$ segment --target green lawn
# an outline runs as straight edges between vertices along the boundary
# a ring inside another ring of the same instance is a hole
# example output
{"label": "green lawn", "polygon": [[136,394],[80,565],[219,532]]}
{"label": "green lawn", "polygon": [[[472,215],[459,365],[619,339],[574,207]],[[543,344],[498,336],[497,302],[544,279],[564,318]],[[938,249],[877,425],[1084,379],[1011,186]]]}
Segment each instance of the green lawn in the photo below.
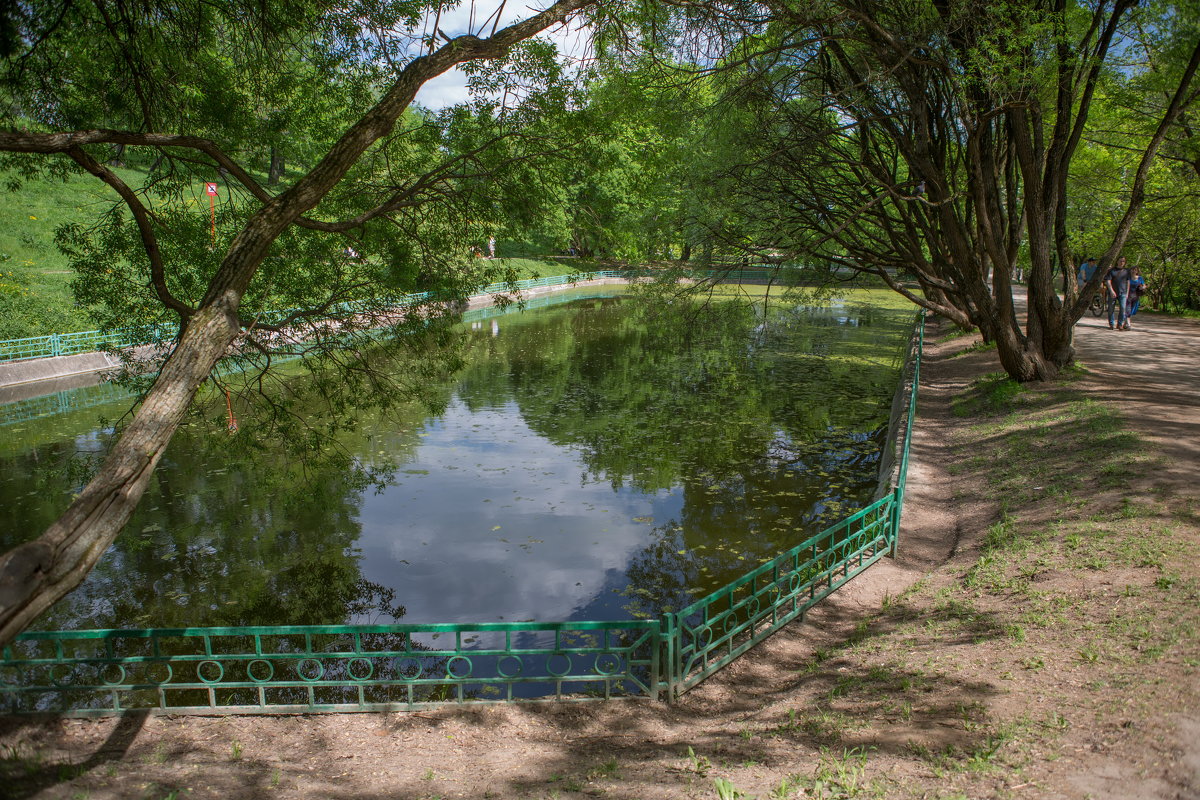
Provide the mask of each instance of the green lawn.
{"label": "green lawn", "polygon": [[[83,310],[76,308],[70,285],[72,275],[64,256],[54,244],[55,228],[68,223],[89,224],[116,201],[116,194],[89,176],[72,176],[64,180],[24,180],[19,190],[9,194],[0,205],[0,340],[95,329],[97,325]],[[515,268],[521,278],[549,277],[598,268],[594,263],[575,259],[550,260],[522,243],[500,242],[498,252],[507,264]],[[146,173],[135,169],[116,169],[117,173],[132,186],[142,185]],[[0,180],[6,180],[11,174],[0,173]]]}
{"label": "green lawn", "polygon": [[[76,330],[86,330],[95,327],[87,315],[76,309],[69,285],[71,278],[65,258],[54,245],[54,229],[66,223],[87,223],[117,198],[114,193],[91,177],[73,176],[65,180],[26,180],[16,193],[8,192],[0,206],[0,338],[15,338]],[[116,170],[127,180],[140,183],[141,175],[134,170]]]}

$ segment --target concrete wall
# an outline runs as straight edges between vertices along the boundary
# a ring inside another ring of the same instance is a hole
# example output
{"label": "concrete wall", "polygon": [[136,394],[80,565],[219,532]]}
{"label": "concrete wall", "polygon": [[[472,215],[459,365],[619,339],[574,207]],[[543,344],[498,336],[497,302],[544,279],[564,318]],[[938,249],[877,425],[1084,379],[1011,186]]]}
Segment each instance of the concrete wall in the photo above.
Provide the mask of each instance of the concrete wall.
{"label": "concrete wall", "polygon": [[119,367],[120,361],[109,354],[100,352],[93,352],[73,355],[0,363],[0,387],[4,387],[62,378],[77,375],[94,373]]}
{"label": "concrete wall", "polygon": [[[78,375],[87,375],[121,367],[120,361],[106,353],[94,352],[83,354],[0,363],[0,388],[11,387],[43,381],[50,381]],[[521,293],[525,298],[567,290],[581,286],[589,286],[627,283],[621,278],[604,278],[596,280],[531,289]],[[469,299],[467,310],[493,305],[492,295],[478,295]],[[58,386],[48,385],[44,387],[27,387],[29,397],[38,396],[60,390]],[[87,385],[98,382],[98,378],[78,384]],[[10,397],[0,402],[11,402],[20,398]],[[13,393],[0,394],[0,399]],[[25,390],[16,394],[25,395]]]}

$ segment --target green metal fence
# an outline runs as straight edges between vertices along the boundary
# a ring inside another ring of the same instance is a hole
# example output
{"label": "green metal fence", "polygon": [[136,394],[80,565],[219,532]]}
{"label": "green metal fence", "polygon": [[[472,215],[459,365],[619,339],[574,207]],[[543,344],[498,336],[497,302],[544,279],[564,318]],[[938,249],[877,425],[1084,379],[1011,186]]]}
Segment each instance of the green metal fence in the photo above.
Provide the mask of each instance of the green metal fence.
{"label": "green metal fence", "polygon": [[711,675],[896,549],[916,404],[924,323],[923,315],[916,324],[900,389],[904,411],[889,442],[900,454],[898,476],[880,499],[684,609],[650,620],[598,622],[362,625],[24,632],[0,654],[0,709],[7,713],[51,712],[78,716],[122,713],[136,708],[154,713],[264,713],[397,710],[452,703],[639,697],[671,700]]}
{"label": "green metal fence", "polygon": [[[134,328],[110,332],[88,331],[0,341],[0,363],[133,347],[173,338],[178,329],[172,326],[158,326],[150,328]],[[480,290],[480,294],[493,294],[510,291],[527,291],[548,287],[604,278],[621,277],[623,273],[607,270],[573,275],[565,275],[523,280],[512,283],[492,283]],[[385,310],[379,300],[367,302],[344,302],[330,309],[330,317],[364,312]],[[400,296],[385,300],[387,308],[400,308],[430,299],[432,295],[426,292]],[[275,323],[289,317],[297,309],[283,309],[264,313],[260,318],[267,323]]]}
{"label": "green metal fence", "polygon": [[654,695],[661,684],[659,620],[553,623],[417,624],[68,631],[25,633],[5,652],[0,667],[0,685],[8,713],[51,712],[83,717],[139,710],[176,713],[261,713],[402,710],[445,703],[504,702],[533,698],[562,700]]}
{"label": "green metal fence", "polygon": [[[7,340],[0,340],[0,363],[128,348],[172,339],[178,330],[174,325],[160,325],[105,332],[96,330]],[[601,270],[593,272],[522,280],[511,283],[492,283],[479,290],[479,294],[494,294],[512,291],[522,292],[604,278],[622,278],[634,273],[611,270]],[[432,293],[422,292],[392,298],[345,302],[332,307],[329,312],[331,317],[370,312],[378,313],[391,309],[401,308],[431,299]],[[745,269],[729,271],[711,270],[694,272],[696,279],[713,279],[725,282],[763,282],[780,280],[777,272],[764,269]],[[281,309],[262,313],[258,318],[264,323],[275,324],[296,313],[299,309]]]}

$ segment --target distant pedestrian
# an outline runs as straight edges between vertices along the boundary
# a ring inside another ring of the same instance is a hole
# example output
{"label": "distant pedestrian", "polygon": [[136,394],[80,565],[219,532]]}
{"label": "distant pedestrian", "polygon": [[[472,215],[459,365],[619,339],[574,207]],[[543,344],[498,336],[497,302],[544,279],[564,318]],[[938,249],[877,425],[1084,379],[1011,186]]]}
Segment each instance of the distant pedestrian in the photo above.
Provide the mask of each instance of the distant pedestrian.
{"label": "distant pedestrian", "polygon": [[1140,301],[1146,290],[1146,283],[1145,278],[1141,275],[1139,267],[1135,266],[1131,270],[1130,290],[1129,299],[1129,310],[1128,317],[1132,317],[1136,315],[1140,305]]}
{"label": "distant pedestrian", "polygon": [[1126,257],[1120,257],[1107,276],[1106,283],[1109,291],[1108,300],[1108,321],[1110,329],[1123,330],[1129,330],[1128,317],[1128,307],[1130,283],[1132,276],[1130,269],[1126,265]]}
{"label": "distant pedestrian", "polygon": [[1078,282],[1081,286],[1091,279],[1095,273],[1097,268],[1097,258],[1091,257],[1081,264],[1078,271]]}
{"label": "distant pedestrian", "polygon": [[488,242],[488,250],[490,259],[494,259],[495,257],[496,240],[494,236],[490,236]]}

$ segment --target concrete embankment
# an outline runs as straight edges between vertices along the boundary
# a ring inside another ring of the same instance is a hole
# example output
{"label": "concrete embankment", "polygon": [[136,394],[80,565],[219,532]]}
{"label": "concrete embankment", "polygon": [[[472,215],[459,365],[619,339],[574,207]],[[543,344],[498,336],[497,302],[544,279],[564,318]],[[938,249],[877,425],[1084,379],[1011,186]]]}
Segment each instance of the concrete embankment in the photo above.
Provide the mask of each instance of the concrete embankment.
{"label": "concrete embankment", "polygon": [[[38,396],[60,390],[60,385],[42,382],[56,381],[77,376],[85,376],[69,388],[93,384],[99,381],[98,373],[119,368],[121,364],[116,357],[101,351],[82,354],[0,363],[0,391],[0,403],[11,402],[28,397]],[[527,289],[520,293],[522,297],[529,298],[585,286],[595,286],[627,283],[623,278],[601,278],[596,280]],[[467,305],[467,310],[488,306],[495,302],[491,294],[472,296]],[[8,391],[17,386],[24,387],[19,392]]]}
{"label": "concrete embankment", "polygon": [[92,352],[73,355],[0,363],[0,387],[7,387],[66,378],[73,376],[94,374],[101,371],[114,369],[120,367],[120,361],[110,354],[101,352]]}

